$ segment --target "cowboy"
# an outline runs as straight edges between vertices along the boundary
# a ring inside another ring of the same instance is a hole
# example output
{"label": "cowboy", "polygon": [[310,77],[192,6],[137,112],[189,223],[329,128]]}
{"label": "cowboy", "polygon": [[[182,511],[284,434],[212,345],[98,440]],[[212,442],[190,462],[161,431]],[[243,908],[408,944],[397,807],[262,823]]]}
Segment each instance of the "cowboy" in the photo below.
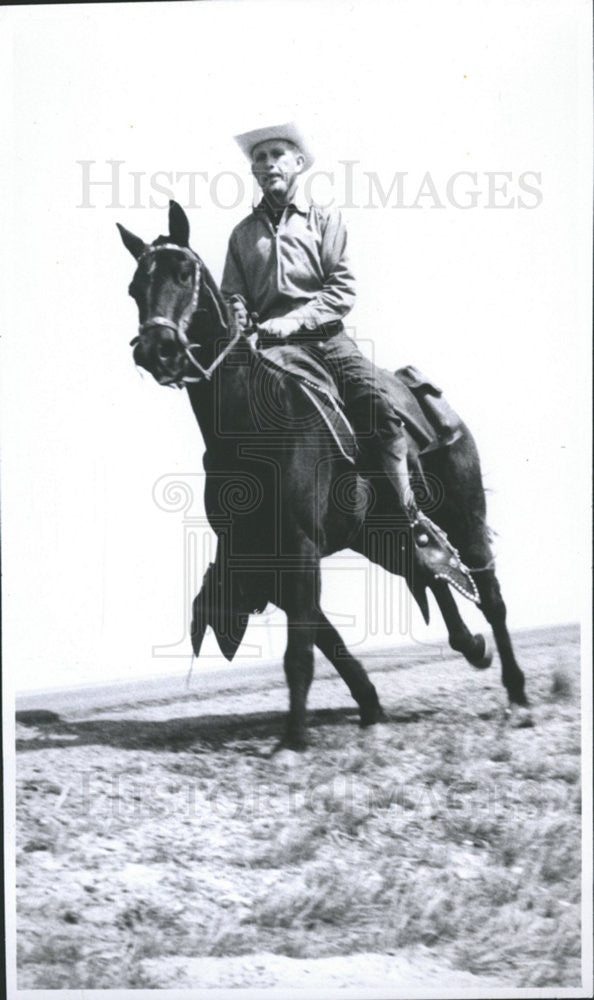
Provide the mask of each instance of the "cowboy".
{"label": "cowboy", "polygon": [[355,303],[355,283],[347,258],[347,233],[339,211],[305,203],[297,190],[298,177],[312,166],[314,158],[303,136],[294,122],[261,128],[234,137],[250,161],[252,172],[263,194],[261,202],[231,233],[222,282],[222,292],[239,325],[245,329],[251,316],[257,314],[261,348],[279,341],[297,342],[321,361],[334,377],[350,421],[359,436],[371,436],[376,444],[375,455],[380,470],[385,474],[412,529],[420,563],[433,575],[446,561],[452,566],[453,551],[442,531],[418,511],[409,481],[406,440],[402,420],[392,407],[384,373],[362,354],[354,340],[346,334],[342,321]]}

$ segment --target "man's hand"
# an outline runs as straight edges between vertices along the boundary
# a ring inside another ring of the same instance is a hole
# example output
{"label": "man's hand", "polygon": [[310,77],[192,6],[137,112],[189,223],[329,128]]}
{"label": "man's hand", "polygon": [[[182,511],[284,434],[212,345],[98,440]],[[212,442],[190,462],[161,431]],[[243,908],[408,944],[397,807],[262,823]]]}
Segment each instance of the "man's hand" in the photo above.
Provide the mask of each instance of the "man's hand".
{"label": "man's hand", "polygon": [[227,303],[230,316],[235,327],[241,331],[245,331],[248,325],[249,317],[247,306],[242,296],[238,295],[234,295],[229,298]]}
{"label": "man's hand", "polygon": [[289,317],[282,317],[272,318],[259,324],[258,328],[261,336],[275,338],[286,339],[292,334],[297,333],[302,327],[301,319]]}

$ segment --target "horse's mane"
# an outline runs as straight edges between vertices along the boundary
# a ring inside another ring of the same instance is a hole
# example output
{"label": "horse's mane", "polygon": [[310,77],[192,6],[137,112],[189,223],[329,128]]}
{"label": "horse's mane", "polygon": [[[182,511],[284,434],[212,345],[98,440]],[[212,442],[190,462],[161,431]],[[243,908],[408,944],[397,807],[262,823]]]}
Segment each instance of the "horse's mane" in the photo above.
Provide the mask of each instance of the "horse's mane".
{"label": "horse's mane", "polygon": [[226,304],[220,291],[209,270],[199,257],[201,268],[201,292],[200,297],[201,301],[205,292],[210,301],[219,320],[221,327],[227,330],[229,327],[229,318]]}

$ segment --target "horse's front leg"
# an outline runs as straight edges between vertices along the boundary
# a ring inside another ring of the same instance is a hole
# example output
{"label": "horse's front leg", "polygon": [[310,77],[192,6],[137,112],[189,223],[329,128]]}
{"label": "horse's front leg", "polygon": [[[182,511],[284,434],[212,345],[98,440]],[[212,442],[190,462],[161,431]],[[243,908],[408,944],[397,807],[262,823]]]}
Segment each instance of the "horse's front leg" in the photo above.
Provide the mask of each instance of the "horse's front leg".
{"label": "horse's front leg", "polygon": [[318,624],[316,634],[316,643],[318,647],[335,668],[347,685],[360,709],[360,720],[362,728],[379,722],[386,721],[386,716],[379,701],[375,687],[369,678],[362,664],[353,656],[345,645],[340,635],[321,610],[318,610]]}
{"label": "horse's front leg", "polygon": [[295,618],[288,618],[288,643],[284,659],[284,667],[289,689],[289,713],[283,746],[298,752],[306,747],[306,707],[307,695],[313,678],[314,656],[313,652],[315,628]]}
{"label": "horse's front leg", "polygon": [[315,612],[316,600],[316,580],[319,572],[304,571],[292,575],[284,584],[285,597],[283,605],[287,614],[287,625],[288,639],[284,659],[284,668],[289,690],[289,710],[283,746],[292,750],[303,750],[306,745],[306,705],[308,692],[313,678],[314,664],[314,647],[317,624]]}

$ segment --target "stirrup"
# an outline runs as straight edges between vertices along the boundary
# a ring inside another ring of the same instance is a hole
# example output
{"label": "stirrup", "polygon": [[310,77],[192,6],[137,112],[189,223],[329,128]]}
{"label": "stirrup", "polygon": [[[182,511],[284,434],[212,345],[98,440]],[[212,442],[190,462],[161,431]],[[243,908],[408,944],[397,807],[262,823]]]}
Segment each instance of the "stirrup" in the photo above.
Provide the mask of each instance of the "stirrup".
{"label": "stirrup", "polygon": [[464,565],[456,548],[452,545],[444,531],[423,514],[415,512],[411,525],[415,549],[416,561],[436,579],[443,579],[462,595],[477,604],[480,600],[476,586],[468,568]]}

